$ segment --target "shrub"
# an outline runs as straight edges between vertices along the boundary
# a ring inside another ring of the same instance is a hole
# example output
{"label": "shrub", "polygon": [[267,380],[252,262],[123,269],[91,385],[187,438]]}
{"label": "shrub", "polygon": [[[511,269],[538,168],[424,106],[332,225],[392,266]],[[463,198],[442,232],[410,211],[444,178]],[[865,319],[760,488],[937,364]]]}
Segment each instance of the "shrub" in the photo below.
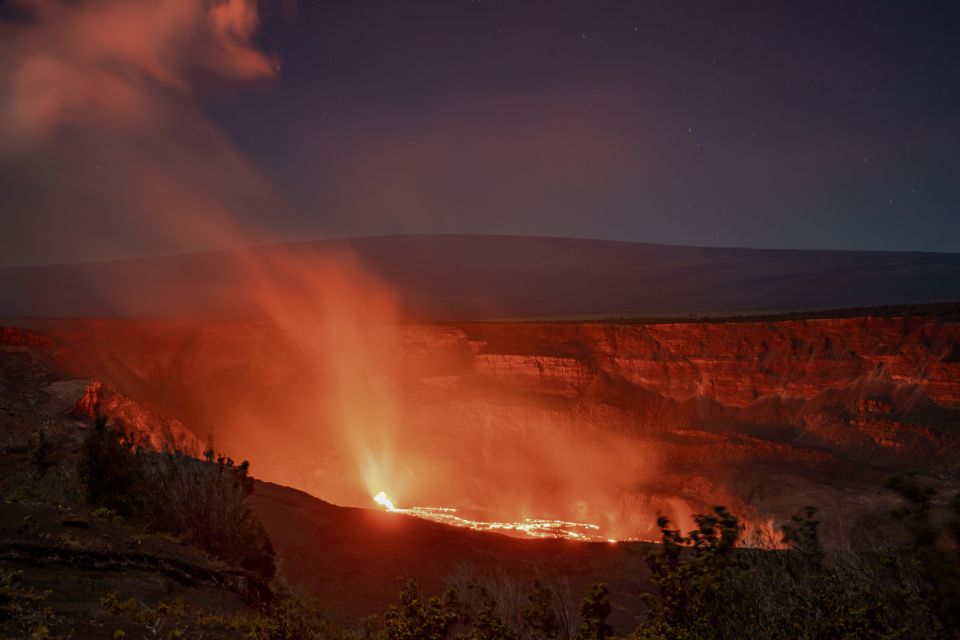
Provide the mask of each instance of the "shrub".
{"label": "shrub", "polygon": [[486,621],[478,625],[476,614],[487,609],[490,620],[494,617],[502,623],[503,631],[478,629],[476,633],[504,633],[508,637],[524,640],[569,640],[575,636],[579,623],[579,612],[574,604],[566,581],[557,581],[546,576],[538,576],[528,588],[514,577],[501,571],[482,570],[463,564],[447,579],[457,602],[459,621],[453,637],[469,637],[474,631],[474,626],[491,627]]}
{"label": "shrub", "polygon": [[250,640],[348,640],[352,635],[331,622],[319,604],[288,592],[283,592],[262,610],[260,616],[251,622],[246,637]]}
{"label": "shrub", "polygon": [[741,569],[740,559],[734,553],[740,530],[737,519],[722,507],[715,507],[713,515],[699,515],[694,518],[698,526],[685,537],[679,530],[670,529],[670,521],[662,516],[658,521],[662,537],[662,547],[648,554],[647,561],[660,598],[647,597],[651,612],[651,622],[665,637],[680,636],[680,629],[694,637],[706,637],[711,631],[723,627],[721,618],[731,613],[725,605],[730,585],[737,582],[737,574]]}
{"label": "shrub", "polygon": [[499,615],[500,605],[487,589],[473,585],[472,590],[477,591],[474,606],[465,607],[461,605],[458,618],[461,623],[469,626],[469,630],[464,637],[470,640],[516,640],[516,636]]}
{"label": "shrub", "polygon": [[590,592],[583,601],[581,607],[581,617],[582,621],[576,637],[579,640],[604,640],[612,636],[614,629],[607,623],[607,619],[611,612],[611,607],[608,597],[608,587],[604,584],[595,584]]}
{"label": "shrub", "polygon": [[436,596],[424,598],[415,579],[408,579],[400,592],[399,604],[391,605],[384,614],[382,636],[383,640],[446,640],[458,620],[456,599],[452,589],[441,598]]}
{"label": "shrub", "polygon": [[149,451],[137,445],[133,437],[120,427],[108,424],[105,417],[99,416],[82,444],[78,466],[89,504],[137,519],[158,530],[174,534],[222,559],[239,565],[268,579],[275,573],[274,552],[268,536],[245,501],[254,488],[247,461],[237,464],[231,459],[208,450],[202,459],[196,459],[172,445],[164,452]]}
{"label": "shrub", "polygon": [[441,597],[424,598],[415,579],[406,581],[399,596],[399,604],[391,605],[384,614],[379,629],[366,635],[381,640],[448,639],[469,640],[567,640],[574,638],[585,640],[611,638],[613,629],[606,621],[611,611],[607,586],[596,584],[580,606],[581,623],[568,611],[566,598],[558,592],[556,585],[550,585],[541,578],[535,579],[531,590],[524,591],[518,583],[504,574],[490,573],[473,574],[469,568],[461,568],[456,575],[455,584]]}
{"label": "shrub", "polygon": [[268,536],[245,501],[253,490],[253,479],[249,477],[249,465],[245,461],[238,465],[225,456],[217,456],[211,451],[206,452],[203,460],[198,460],[179,451],[172,450],[162,453],[150,453],[142,456],[141,469],[145,508],[142,515],[156,528],[180,535],[186,540],[226,560],[240,565],[268,579],[274,574],[274,552]]}
{"label": "shrub", "polygon": [[946,520],[941,531],[934,525],[931,512],[933,499],[937,493],[932,487],[904,477],[892,477],[886,483],[886,487],[894,491],[904,499],[905,505],[893,512],[893,516],[905,524],[909,537],[909,551],[913,554],[926,582],[927,593],[935,613],[946,634],[950,637],[960,637],[960,493],[955,494],[947,506]]}
{"label": "shrub", "polygon": [[87,500],[90,504],[105,507],[124,515],[130,515],[142,507],[142,503],[135,489],[140,485],[138,451],[132,436],[121,428],[108,424],[106,416],[97,416],[92,428],[83,441],[80,451],[78,469],[81,481],[85,487]]}
{"label": "shrub", "polygon": [[533,583],[531,592],[527,595],[528,605],[524,608],[523,615],[524,626],[529,632],[531,637],[540,638],[544,640],[556,640],[561,637],[562,628],[556,612],[556,597],[553,590],[537,579]]}
{"label": "shrub", "polygon": [[[49,631],[49,626],[52,620],[52,613],[49,608],[42,606],[51,592],[36,592],[22,585],[23,572],[0,568],[0,635],[4,629],[15,630],[24,637],[29,636],[45,636]],[[8,627],[7,623],[12,623],[13,627]]]}
{"label": "shrub", "polygon": [[718,506],[713,516],[697,516],[697,528],[686,536],[670,528],[665,518],[660,521],[663,543],[648,559],[659,593],[648,595],[648,618],[630,637],[648,640],[685,640],[739,638],[793,638],[814,640],[820,638],[941,638],[941,629],[915,585],[909,566],[897,561],[897,557],[881,554],[825,553],[819,543],[814,509],[807,509],[785,528],[784,541],[793,547],[788,551],[768,551],[736,549],[740,530],[736,518]]}

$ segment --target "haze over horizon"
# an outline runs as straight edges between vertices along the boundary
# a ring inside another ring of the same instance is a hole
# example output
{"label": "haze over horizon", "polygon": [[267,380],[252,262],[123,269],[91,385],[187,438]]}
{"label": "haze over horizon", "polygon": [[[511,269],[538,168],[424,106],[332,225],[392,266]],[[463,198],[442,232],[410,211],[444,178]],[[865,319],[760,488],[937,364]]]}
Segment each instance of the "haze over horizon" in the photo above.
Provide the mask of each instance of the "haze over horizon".
{"label": "haze over horizon", "polygon": [[396,4],[374,1],[357,4],[91,0],[83,3],[13,3],[0,6],[0,68],[7,80],[0,89],[0,186],[6,197],[0,254],[3,265],[60,263],[194,252],[254,244],[388,234],[485,234],[590,238],[688,246],[960,252],[958,131],[960,115],[960,9],[953,3],[750,3],[731,8],[695,1],[663,5],[605,2],[580,4],[472,2]]}
{"label": "haze over horizon", "polygon": [[487,320],[497,318],[611,318],[636,315],[772,313],[960,301],[960,254],[774,250],[686,247],[583,239],[464,235],[397,235],[261,246],[243,250],[156,257],[148,259],[0,268],[0,317],[128,317],[259,318],[263,312],[256,300],[256,280],[265,278],[294,299],[317,294],[332,273],[323,266],[334,260],[351,270],[355,267],[389,288],[402,318],[422,320]]}
{"label": "haze over horizon", "polygon": [[907,249],[827,249],[805,247],[783,248],[713,245],[709,244],[699,245],[649,242],[632,240],[556,235],[516,234],[452,233],[392,233],[357,235],[331,235],[312,238],[304,237],[291,240],[244,244],[179,252],[163,252],[89,260],[81,258],[59,262],[29,262],[13,264],[0,263],[0,269],[21,269],[81,266],[189,258],[263,250],[315,246],[362,243],[372,241],[448,239],[475,239],[480,242],[501,240],[560,241],[571,241],[592,244],[610,244],[651,248],[758,252],[816,254],[876,254],[959,255],[960,251],[911,250]]}

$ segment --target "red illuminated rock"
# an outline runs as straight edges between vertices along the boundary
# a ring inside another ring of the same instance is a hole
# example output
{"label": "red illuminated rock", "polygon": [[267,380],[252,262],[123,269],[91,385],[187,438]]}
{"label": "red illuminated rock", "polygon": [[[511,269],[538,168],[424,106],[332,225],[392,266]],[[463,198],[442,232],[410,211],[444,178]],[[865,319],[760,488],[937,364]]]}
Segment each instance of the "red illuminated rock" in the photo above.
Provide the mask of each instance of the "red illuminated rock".
{"label": "red illuminated rock", "polygon": [[[399,326],[395,354],[364,364],[369,375],[393,379],[397,395],[384,438],[399,479],[411,487],[406,504],[453,506],[602,523],[615,528],[652,525],[658,512],[688,523],[691,514],[722,502],[761,522],[786,518],[809,503],[849,524],[871,512],[886,512],[877,487],[889,473],[911,471],[956,480],[960,443],[960,325],[926,318],[856,318],[747,322],[599,323],[476,323]],[[218,446],[238,459],[249,458],[257,475],[345,504],[368,505],[370,492],[357,477],[357,463],[345,451],[358,425],[332,424],[325,409],[332,401],[324,367],[292,337],[261,323],[75,321],[34,327],[49,353],[75,376],[100,379],[117,393],[109,410],[150,434],[162,415],[173,417],[202,439],[213,431]]]}

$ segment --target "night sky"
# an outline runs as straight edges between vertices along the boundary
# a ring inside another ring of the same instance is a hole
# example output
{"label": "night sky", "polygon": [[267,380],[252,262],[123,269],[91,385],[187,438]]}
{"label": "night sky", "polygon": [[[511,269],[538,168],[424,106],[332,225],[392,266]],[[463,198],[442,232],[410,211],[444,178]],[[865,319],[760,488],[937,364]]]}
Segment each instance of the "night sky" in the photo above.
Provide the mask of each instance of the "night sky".
{"label": "night sky", "polygon": [[[915,2],[468,2],[312,2],[255,4],[241,0],[202,3],[147,44],[114,45],[117,27],[84,29],[117,1],[72,2],[60,12],[40,16],[30,7],[5,5],[0,59],[6,132],[0,141],[0,186],[7,195],[3,264],[116,257],[215,247],[210,235],[181,232],[213,209],[282,240],[397,233],[480,233],[567,236],[713,246],[960,251],[960,3]],[[46,98],[56,74],[21,75],[39,55],[69,63],[71,87],[52,101]],[[230,6],[235,22],[212,21],[216,5]],[[52,113],[27,136],[35,112]],[[114,90],[122,107],[99,97]],[[76,34],[76,45],[64,44],[63,30]],[[85,46],[83,38],[101,39],[100,49]]]}

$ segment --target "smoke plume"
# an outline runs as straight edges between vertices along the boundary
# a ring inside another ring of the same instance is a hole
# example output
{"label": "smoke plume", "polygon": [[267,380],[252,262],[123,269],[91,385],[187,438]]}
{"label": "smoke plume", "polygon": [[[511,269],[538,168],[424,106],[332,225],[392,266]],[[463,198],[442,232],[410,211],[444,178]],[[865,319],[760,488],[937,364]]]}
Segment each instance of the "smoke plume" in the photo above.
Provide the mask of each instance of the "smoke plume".
{"label": "smoke plume", "polygon": [[[253,166],[203,110],[200,88],[214,81],[234,85],[268,80],[277,73],[277,62],[253,43],[259,20],[256,3],[249,0],[90,0],[83,2],[28,0],[14,4],[14,18],[0,24],[0,185],[8,195],[7,212],[11,221],[3,247],[7,263],[92,260],[233,246],[256,240],[263,232],[251,223],[251,212],[268,207],[280,214],[283,205]],[[46,240],[42,254],[23,253],[38,245],[21,241],[38,235]]]}

